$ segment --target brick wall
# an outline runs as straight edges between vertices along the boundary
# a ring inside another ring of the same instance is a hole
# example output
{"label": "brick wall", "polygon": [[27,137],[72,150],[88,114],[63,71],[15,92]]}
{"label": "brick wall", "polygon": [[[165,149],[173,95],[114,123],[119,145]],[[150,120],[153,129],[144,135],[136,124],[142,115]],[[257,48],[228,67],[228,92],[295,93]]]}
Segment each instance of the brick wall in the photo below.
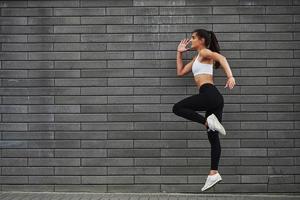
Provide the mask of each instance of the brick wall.
{"label": "brick wall", "polygon": [[[226,77],[222,69],[214,70],[214,82],[224,97],[225,103],[223,117],[223,124],[227,131],[227,136],[220,136],[222,149],[219,171],[224,180],[208,192],[227,193],[239,192],[256,193],[297,192],[300,188],[299,166],[300,162],[299,83],[299,22],[300,0],[213,0],[123,0],[107,1],[71,0],[67,1],[1,1],[1,127],[1,171],[0,182],[2,191],[14,190],[21,191],[80,191],[103,192],[187,192],[200,193],[210,167],[210,146],[204,127],[200,124],[181,118],[172,113],[172,107],[175,102],[198,92],[191,73],[183,77],[176,77],[176,48],[181,39],[191,37],[191,31],[197,28],[204,28],[215,32],[221,48],[221,54],[227,58],[237,83],[233,90],[225,89]],[[196,51],[184,53],[184,62],[189,61]]]}

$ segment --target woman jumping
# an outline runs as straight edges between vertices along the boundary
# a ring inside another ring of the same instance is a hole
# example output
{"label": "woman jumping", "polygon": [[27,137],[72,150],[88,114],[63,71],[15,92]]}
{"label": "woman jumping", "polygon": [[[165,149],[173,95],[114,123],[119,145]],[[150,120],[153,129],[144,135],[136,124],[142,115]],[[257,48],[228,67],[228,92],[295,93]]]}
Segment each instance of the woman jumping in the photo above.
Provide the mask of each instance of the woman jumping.
{"label": "woman jumping", "polygon": [[[199,93],[188,97],[178,102],[173,105],[173,113],[182,117],[205,125],[211,147],[211,169],[207,178],[205,184],[201,190],[204,191],[210,188],[223,179],[218,172],[218,166],[221,153],[221,147],[218,133],[226,136],[226,132],[222,124],[222,115],[224,104],[224,100],[222,95],[214,84],[213,81],[213,66],[216,66],[216,70],[221,65],[227,76],[227,82],[224,88],[229,87],[231,89],[235,86],[235,81],[228,63],[226,57],[220,54],[220,48],[216,37],[213,31],[208,31],[204,29],[197,29],[192,32],[191,39],[183,39],[178,46],[177,51],[177,76],[183,76],[191,71],[193,72],[195,82],[196,82]],[[191,49],[196,49],[199,54],[188,63],[184,67],[182,60],[182,53]],[[204,117],[195,111],[206,111],[205,117]],[[192,42],[191,47],[187,48],[188,42]]]}

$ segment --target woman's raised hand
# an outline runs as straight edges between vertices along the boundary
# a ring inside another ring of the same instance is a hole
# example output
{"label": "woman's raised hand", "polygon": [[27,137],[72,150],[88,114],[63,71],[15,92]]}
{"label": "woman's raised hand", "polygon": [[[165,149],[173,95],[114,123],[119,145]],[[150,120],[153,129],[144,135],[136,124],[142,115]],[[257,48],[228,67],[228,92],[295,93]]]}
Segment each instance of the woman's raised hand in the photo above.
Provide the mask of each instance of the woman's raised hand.
{"label": "woman's raised hand", "polygon": [[190,39],[184,39],[182,40],[181,41],[179,45],[178,44],[177,51],[180,52],[184,52],[189,50],[192,48],[186,48],[186,47],[190,41]]}

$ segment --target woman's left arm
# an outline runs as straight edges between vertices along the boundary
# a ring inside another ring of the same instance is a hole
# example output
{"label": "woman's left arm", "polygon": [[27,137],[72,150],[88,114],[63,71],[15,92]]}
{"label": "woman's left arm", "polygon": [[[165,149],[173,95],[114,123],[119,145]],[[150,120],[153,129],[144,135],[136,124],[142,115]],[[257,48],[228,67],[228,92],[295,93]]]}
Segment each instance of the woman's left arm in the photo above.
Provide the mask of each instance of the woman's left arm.
{"label": "woman's left arm", "polygon": [[202,49],[200,53],[203,57],[207,57],[213,59],[214,61],[218,61],[222,67],[222,68],[225,73],[227,77],[227,81],[225,87],[224,87],[225,89],[228,85],[230,89],[232,89],[236,83],[234,78],[230,67],[225,56],[222,55],[217,52],[214,52],[208,49]]}

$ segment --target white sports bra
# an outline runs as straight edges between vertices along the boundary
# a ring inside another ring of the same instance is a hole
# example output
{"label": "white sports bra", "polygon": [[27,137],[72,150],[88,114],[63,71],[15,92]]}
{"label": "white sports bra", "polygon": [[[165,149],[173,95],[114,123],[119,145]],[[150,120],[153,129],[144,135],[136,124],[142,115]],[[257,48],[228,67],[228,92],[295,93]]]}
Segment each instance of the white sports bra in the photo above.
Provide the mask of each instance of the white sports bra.
{"label": "white sports bra", "polygon": [[193,63],[192,67],[192,71],[194,75],[195,76],[199,74],[211,74],[212,76],[213,72],[213,64],[202,63],[198,61],[199,53],[198,55]]}

